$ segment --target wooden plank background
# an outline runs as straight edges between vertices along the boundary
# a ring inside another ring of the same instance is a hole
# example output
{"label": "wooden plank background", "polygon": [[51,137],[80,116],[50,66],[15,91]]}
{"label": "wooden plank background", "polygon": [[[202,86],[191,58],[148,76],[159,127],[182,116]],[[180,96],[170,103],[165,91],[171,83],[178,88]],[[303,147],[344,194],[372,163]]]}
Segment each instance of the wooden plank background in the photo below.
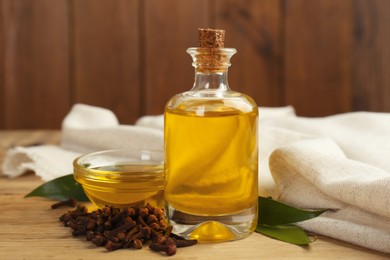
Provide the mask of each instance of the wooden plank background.
{"label": "wooden plank background", "polygon": [[0,129],[59,129],[62,120],[72,105],[79,102],[109,108],[116,113],[121,123],[130,124],[142,115],[162,113],[166,101],[176,93],[188,90],[192,87],[194,74],[190,56],[185,52],[187,48],[197,46],[197,27],[213,27],[225,29],[227,34],[226,45],[237,49],[238,53],[232,58],[232,66],[229,71],[229,82],[232,89],[251,95],[260,106],[278,106],[293,105],[300,116],[322,116],[358,110],[390,112],[390,0],[380,0],[189,0],[185,1],[175,0],[164,1],[152,0],[115,0],[111,1],[95,0],[0,0]]}

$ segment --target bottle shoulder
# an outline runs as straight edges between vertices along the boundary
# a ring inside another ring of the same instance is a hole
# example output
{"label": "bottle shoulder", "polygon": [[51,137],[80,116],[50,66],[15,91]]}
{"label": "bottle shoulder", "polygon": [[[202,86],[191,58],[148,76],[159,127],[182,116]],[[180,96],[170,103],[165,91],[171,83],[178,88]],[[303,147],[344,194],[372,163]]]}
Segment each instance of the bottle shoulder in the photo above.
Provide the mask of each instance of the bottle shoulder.
{"label": "bottle shoulder", "polygon": [[167,112],[181,114],[192,114],[190,113],[205,115],[227,114],[258,113],[258,108],[256,102],[249,96],[239,92],[228,90],[223,91],[203,90],[201,91],[189,91],[177,94],[170,99],[167,104],[165,110]]}

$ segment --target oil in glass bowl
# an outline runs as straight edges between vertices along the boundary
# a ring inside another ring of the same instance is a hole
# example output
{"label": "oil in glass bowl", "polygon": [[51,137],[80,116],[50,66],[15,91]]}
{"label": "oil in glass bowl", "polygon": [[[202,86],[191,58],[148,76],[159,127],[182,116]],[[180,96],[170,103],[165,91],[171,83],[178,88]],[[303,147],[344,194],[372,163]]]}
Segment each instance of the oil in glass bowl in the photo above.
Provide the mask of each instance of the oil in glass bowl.
{"label": "oil in glass bowl", "polygon": [[77,182],[81,184],[87,196],[94,205],[100,208],[106,205],[121,208],[136,206],[143,206],[149,203],[155,207],[164,207],[164,183],[165,179],[164,175],[163,152],[155,151],[133,150],[108,150],[84,155],[78,158],[74,162],[74,176]]}

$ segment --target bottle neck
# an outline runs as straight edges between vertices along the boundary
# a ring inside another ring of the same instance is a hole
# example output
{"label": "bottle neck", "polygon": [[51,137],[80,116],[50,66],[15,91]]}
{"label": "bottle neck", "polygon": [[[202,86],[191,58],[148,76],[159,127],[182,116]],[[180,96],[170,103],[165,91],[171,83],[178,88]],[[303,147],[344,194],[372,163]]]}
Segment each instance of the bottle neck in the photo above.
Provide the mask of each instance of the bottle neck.
{"label": "bottle neck", "polygon": [[191,56],[193,60],[192,64],[195,68],[195,81],[192,90],[217,90],[224,91],[229,90],[228,82],[227,77],[228,68],[230,65],[230,59],[232,55],[236,53],[236,50],[232,48],[190,48],[186,50]]}
{"label": "bottle neck", "polygon": [[223,71],[213,72],[202,72],[196,71],[195,74],[195,79],[194,84],[192,90],[220,90],[224,91],[229,90],[228,82],[227,77],[227,69]]}

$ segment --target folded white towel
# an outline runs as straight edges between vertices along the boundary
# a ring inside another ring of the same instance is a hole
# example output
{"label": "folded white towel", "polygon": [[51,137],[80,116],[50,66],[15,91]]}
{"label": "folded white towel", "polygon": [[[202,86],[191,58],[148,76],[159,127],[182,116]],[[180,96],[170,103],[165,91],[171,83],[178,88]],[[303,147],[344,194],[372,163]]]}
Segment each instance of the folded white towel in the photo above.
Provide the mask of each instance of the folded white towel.
{"label": "folded white towel", "polygon": [[82,104],[75,104],[63,121],[62,128],[62,137],[60,146],[50,146],[46,145],[30,147],[17,147],[9,150],[6,154],[3,163],[3,168],[2,173],[10,177],[16,177],[28,170],[32,170],[45,181],[47,181],[73,172],[73,160],[78,156],[84,153],[110,149],[129,148],[159,150],[163,151],[163,131],[156,129],[144,126],[120,125],[115,115],[109,110],[103,108],[90,106]]}
{"label": "folded white towel", "polygon": [[326,138],[299,141],[275,150],[271,155],[269,165],[280,194],[279,199],[291,205],[305,208],[334,209],[319,217],[308,221],[302,222],[301,226],[308,230],[385,252],[390,252],[390,174],[379,168],[353,160],[347,158],[333,140]]}
{"label": "folded white towel", "polygon": [[30,170],[35,172],[36,175],[46,181],[68,174],[73,173],[73,167],[72,162],[80,153],[69,151],[53,145],[40,145],[42,146],[20,147],[16,147],[9,150],[7,152],[3,162],[2,169],[3,174],[12,177],[16,177]]}
{"label": "folded white towel", "polygon": [[[305,118],[296,116],[292,107],[282,108],[259,108],[259,195],[272,197],[297,207],[314,209],[323,208],[332,210],[317,218],[299,223],[305,229],[390,254],[390,159],[390,114],[361,112],[350,113],[320,118]],[[110,111],[77,103],[63,121],[61,146],[18,147],[8,151],[3,161],[3,173],[9,176],[21,175],[27,169],[33,170],[45,180],[72,172],[72,160],[79,154],[103,149],[134,147],[163,150],[163,116],[149,116],[140,118],[134,126],[120,125],[114,114]]]}
{"label": "folded white towel", "polygon": [[276,184],[277,189],[273,194],[275,198],[292,205],[303,208],[316,208],[335,209],[317,218],[299,224],[306,229],[318,233],[384,252],[390,253],[390,159],[390,113],[381,113],[355,112],[320,118],[307,118],[292,116],[286,117],[281,120],[269,119],[261,126],[265,132],[269,131],[265,139],[263,135],[263,142],[269,145],[275,145],[277,139],[283,139],[286,144],[280,145],[273,150],[269,159],[269,168]]}
{"label": "folded white towel", "polygon": [[84,153],[101,150],[124,148],[133,148],[159,150],[163,151],[163,131],[148,127],[148,125],[143,126],[119,125],[117,118],[111,111],[102,108],[89,106],[81,104],[76,104],[65,118],[62,127],[62,133],[61,148]]}

